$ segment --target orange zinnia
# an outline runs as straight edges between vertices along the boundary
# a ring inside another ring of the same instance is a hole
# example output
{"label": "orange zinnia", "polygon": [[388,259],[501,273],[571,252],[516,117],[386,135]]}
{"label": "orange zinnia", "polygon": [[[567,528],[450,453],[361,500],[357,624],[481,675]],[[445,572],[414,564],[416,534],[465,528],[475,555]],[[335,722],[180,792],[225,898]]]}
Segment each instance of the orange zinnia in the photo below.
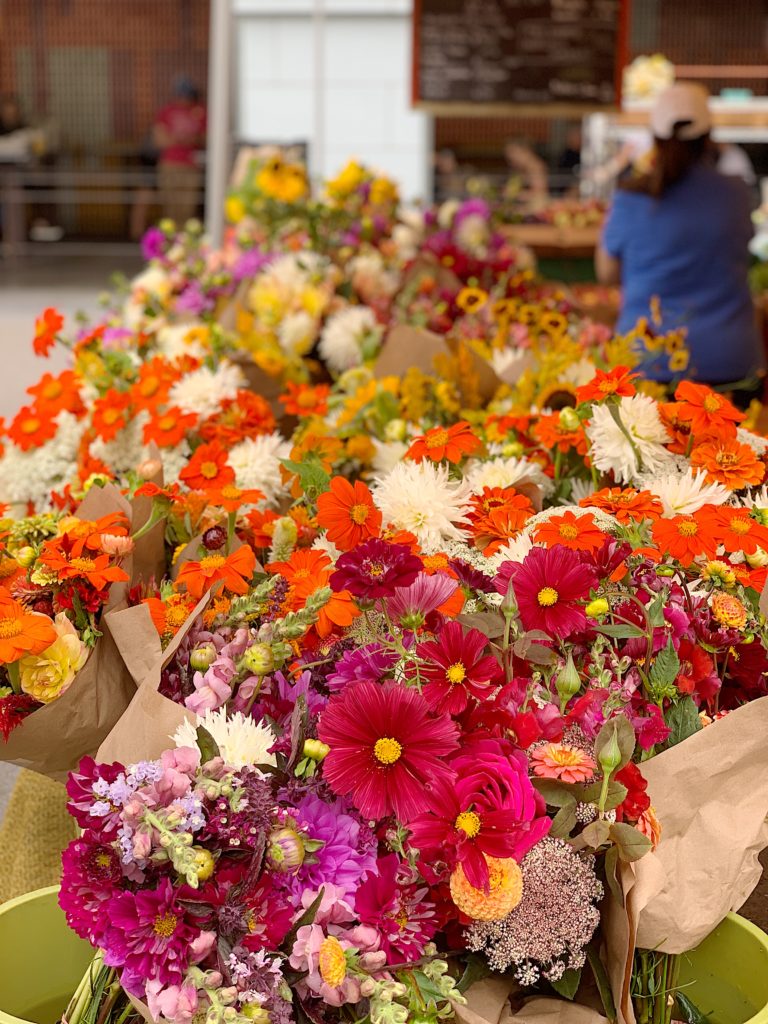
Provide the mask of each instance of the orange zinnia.
{"label": "orange zinnia", "polygon": [[36,356],[46,357],[51,349],[55,344],[57,334],[63,326],[64,319],[55,308],[50,307],[45,309],[41,316],[35,320],[35,333],[33,341],[33,349]]}
{"label": "orange zinnia", "polygon": [[537,527],[534,534],[535,541],[550,547],[561,545],[577,551],[595,551],[603,546],[608,536],[595,525],[594,517],[588,513],[578,516],[574,512],[567,511],[562,514],[553,516]]}
{"label": "orange zinnia", "polygon": [[160,448],[168,448],[177,446],[183,441],[187,434],[193,430],[197,422],[198,417],[195,413],[184,414],[180,408],[173,406],[155,417],[143,427],[143,438],[145,445],[154,442]]}
{"label": "orange zinnia", "polygon": [[179,478],[192,490],[207,491],[220,489],[225,485],[235,483],[235,473],[228,463],[228,454],[217,441],[200,445],[195,451],[189,462],[179,474]]}
{"label": "orange zinnia", "polygon": [[698,557],[714,558],[718,545],[718,521],[715,509],[711,506],[706,506],[691,515],[677,515],[673,517],[657,520],[652,527],[653,538],[660,552],[667,554],[687,567]]}
{"label": "orange zinnia", "polygon": [[748,509],[744,508],[718,507],[715,514],[718,524],[717,532],[719,540],[728,552],[742,552],[746,555],[753,555],[759,547],[768,552],[768,528],[757,519],[751,516]]}
{"label": "orange zinnia", "polygon": [[576,399],[579,404],[586,402],[598,402],[612,396],[623,397],[630,397],[635,394],[636,390],[632,382],[639,374],[630,372],[627,366],[618,366],[607,373],[598,369],[593,379],[576,390]]}
{"label": "orange zinnia", "polygon": [[699,438],[705,435],[714,433],[720,437],[736,435],[736,424],[745,419],[745,414],[739,410],[722,395],[717,393],[707,386],[683,380],[678,386],[675,393],[677,404],[676,414],[679,419],[690,422],[692,433]]}
{"label": "orange zinnia", "polygon": [[77,579],[84,579],[97,590],[105,590],[110,583],[128,581],[129,575],[117,565],[112,565],[110,556],[106,554],[89,556],[69,554],[60,548],[57,541],[48,541],[44,544],[38,560],[46,567],[57,574],[59,581],[65,581]]}
{"label": "orange zinnia", "polygon": [[57,424],[54,418],[36,405],[22,407],[14,418],[7,431],[8,435],[20,449],[24,451],[39,447],[56,435],[57,429]]}
{"label": "orange zinnia", "polygon": [[165,601],[155,597],[145,598],[143,603],[148,607],[153,623],[160,637],[173,637],[184,624],[194,609],[197,602],[186,594],[174,593]]}
{"label": "orange zinnia", "polygon": [[57,634],[49,617],[40,613],[28,612],[21,603],[3,594],[0,598],[0,663],[8,664],[16,661],[25,654],[38,654],[51,645],[57,638]]}
{"label": "orange zinnia", "polygon": [[581,455],[586,455],[587,449],[587,441],[583,426],[579,425],[574,431],[563,426],[559,411],[541,416],[533,428],[532,432],[537,440],[547,448],[552,449],[557,448],[564,453],[574,448]]}
{"label": "orange zinnia", "polygon": [[292,597],[297,599],[301,605],[306,597],[320,587],[326,585],[330,572],[331,561],[327,554],[321,551],[306,549],[296,549],[286,561],[269,563],[265,568],[272,573],[278,573],[285,578],[292,590]]}
{"label": "orange zinnia", "polygon": [[689,450],[691,439],[691,422],[680,419],[678,403],[671,402],[657,404],[660,417],[672,440],[666,444],[667,449],[673,453],[686,455]]}
{"label": "orange zinnia", "polygon": [[103,396],[94,402],[92,416],[92,426],[95,434],[104,441],[112,441],[128,422],[128,409],[131,403],[130,396],[126,393],[121,393],[111,389]]}
{"label": "orange zinnia", "polygon": [[267,548],[271,547],[274,531],[274,523],[280,518],[277,513],[270,510],[256,510],[248,511],[246,516],[248,540],[251,545],[256,548]]}
{"label": "orange zinnia", "polygon": [[198,599],[219,581],[223,582],[224,587],[233,593],[240,595],[247,593],[256,565],[255,555],[250,547],[243,545],[226,557],[218,552],[209,553],[199,561],[190,561],[184,564],[178,574],[177,584],[186,586],[187,592],[193,597]]}
{"label": "orange zinnia", "polygon": [[705,442],[694,447],[690,456],[691,466],[706,469],[708,480],[720,483],[735,491],[746,487],[759,485],[765,477],[765,465],[750,446],[730,438]]}
{"label": "orange zinnia", "polygon": [[647,519],[653,521],[660,518],[663,513],[663,507],[659,499],[648,490],[639,491],[633,488],[606,488],[582,499],[579,503],[581,507],[594,507],[614,516],[621,523],[625,523]]}
{"label": "orange zinnia", "polygon": [[327,385],[319,385],[313,386],[305,384],[297,384],[293,382],[286,382],[287,393],[279,396],[279,400],[284,407],[286,414],[300,417],[317,416],[323,416],[328,410],[328,399],[331,388]]}
{"label": "orange zinnia", "polygon": [[469,423],[465,421],[461,421],[448,427],[436,427],[415,438],[404,456],[420,463],[425,457],[437,463],[445,459],[453,464],[460,462],[462,458],[478,450],[482,444],[481,440],[474,434]]}
{"label": "orange zinnia", "polygon": [[218,441],[229,449],[242,440],[273,432],[276,428],[276,421],[270,405],[263,397],[248,390],[237,390],[235,397],[222,402],[217,413],[200,425],[199,431],[202,438],[209,442]]}
{"label": "orange zinnia", "polygon": [[55,376],[49,373],[44,374],[37,384],[27,388],[27,393],[33,396],[37,407],[52,416],[63,410],[79,416],[85,410],[78,387],[78,379],[74,372],[69,369]]}
{"label": "orange zinnia", "polygon": [[470,510],[468,514],[475,544],[487,556],[493,555],[506,541],[522,529],[535,511],[529,499],[512,487],[485,487],[480,495],[473,496],[470,500]]}
{"label": "orange zinnia", "polygon": [[364,482],[358,481],[352,484],[340,475],[330,480],[330,489],[319,496],[317,500],[317,523],[326,530],[326,536],[339,550],[347,552],[366,539],[379,536],[382,522],[381,514],[374,504],[370,490]]}

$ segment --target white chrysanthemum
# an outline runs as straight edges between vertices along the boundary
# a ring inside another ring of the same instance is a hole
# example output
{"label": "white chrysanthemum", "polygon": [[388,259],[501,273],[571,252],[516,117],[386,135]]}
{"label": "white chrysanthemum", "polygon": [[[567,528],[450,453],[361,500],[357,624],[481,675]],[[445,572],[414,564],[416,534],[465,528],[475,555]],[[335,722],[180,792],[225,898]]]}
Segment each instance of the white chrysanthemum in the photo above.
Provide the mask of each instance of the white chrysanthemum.
{"label": "white chrysanthemum", "polygon": [[213,415],[219,408],[222,402],[235,397],[237,390],[246,384],[241,369],[234,364],[224,360],[219,365],[216,370],[210,370],[206,366],[185,375],[174,384],[169,394],[169,404],[178,406],[183,412],[196,414],[203,418]]}
{"label": "white chrysanthemum", "polygon": [[228,714],[225,708],[215,710],[207,710],[202,717],[197,717],[195,724],[187,720],[177,729],[172,738],[177,747],[197,747],[196,727],[201,726],[210,733],[217,745],[222,758],[229,767],[237,769],[259,765],[276,765],[276,756],[268,751],[274,745],[276,737],[270,728],[263,722],[257,722],[239,712]]}
{"label": "white chrysanthemum", "polygon": [[149,414],[143,410],[134,417],[128,420],[125,426],[120,429],[115,437],[107,442],[97,437],[90,445],[90,455],[102,462],[117,476],[135,468],[145,457],[145,448],[143,440],[143,428],[149,419]]}
{"label": "white chrysanthemum", "polygon": [[301,310],[284,316],[277,327],[277,337],[281,348],[287,355],[306,355],[314,345],[318,324],[317,320],[306,311]]}
{"label": "white chrysanthemum", "polygon": [[533,484],[539,487],[545,497],[553,490],[553,484],[538,464],[523,457],[496,457],[485,461],[471,460],[467,465],[465,476],[471,492],[480,493],[484,487],[519,487],[524,484]]}
{"label": "white chrysanthemum", "polygon": [[582,500],[592,495],[595,491],[594,485],[591,479],[574,478],[572,481],[571,495],[570,499],[561,501],[561,504],[574,504],[578,505]]}
{"label": "white chrysanthemum", "polygon": [[586,357],[582,357],[581,359],[573,363],[564,371],[560,375],[559,380],[575,387],[579,387],[584,385],[594,378],[596,372],[596,368],[593,362]]}
{"label": "white chrysanthemum", "polygon": [[166,324],[159,329],[156,335],[157,347],[160,354],[172,360],[185,355],[200,359],[204,358],[206,354],[206,349],[192,332],[194,328],[198,328],[203,325],[196,322],[192,323],[188,322],[183,324]]}
{"label": "white chrysanthemum", "polygon": [[280,470],[281,460],[288,458],[292,445],[277,432],[244,440],[232,448],[229,454],[229,463],[235,473],[237,486],[243,489],[255,488],[263,492],[269,504],[274,504],[285,491]]}
{"label": "white chrysanthemum", "polygon": [[737,440],[741,443],[746,444],[759,456],[765,453],[768,448],[768,440],[755,434],[750,431],[743,428],[738,428],[737,433]]}
{"label": "white chrysanthemum", "polygon": [[455,481],[450,479],[447,467],[425,462],[401,462],[385,477],[377,478],[373,492],[374,501],[381,512],[385,523],[412,532],[427,553],[437,550],[448,540],[460,539],[465,535],[460,526],[469,522],[466,515],[469,489],[465,481]]}
{"label": "white chrysanthemum", "polygon": [[731,495],[730,499],[728,503],[736,507],[759,508],[768,508],[768,486],[764,484],[759,488],[751,489],[743,496],[739,496]]}
{"label": "white chrysanthemum", "polygon": [[659,498],[662,503],[665,516],[670,517],[681,514],[691,514],[707,504],[722,505],[730,496],[730,490],[722,484],[708,481],[706,472],[689,467],[686,471],[679,473],[673,472],[658,476],[646,475],[639,479],[638,486],[648,490]]}
{"label": "white chrysanthemum", "polygon": [[509,347],[501,349],[494,349],[491,356],[490,365],[498,377],[504,382],[511,385],[516,383],[524,373],[533,366],[535,359],[530,349]]}
{"label": "white chrysanthemum", "polygon": [[328,555],[328,556],[334,564],[338,558],[342,553],[333,542],[329,540],[326,534],[322,534],[314,540],[311,546],[312,550],[316,550]]}
{"label": "white chrysanthemum", "polygon": [[667,470],[674,464],[674,460],[664,446],[669,440],[669,435],[660,418],[656,401],[646,395],[638,394],[629,397],[622,397],[617,409],[624,429],[616,421],[608,405],[594,404],[592,412],[592,418],[586,432],[591,444],[590,454],[596,469],[605,472],[613,472],[618,480],[625,484],[631,483],[640,472],[657,473]]}
{"label": "white chrysanthemum", "polygon": [[383,258],[377,249],[360,253],[351,259],[347,265],[347,270],[353,286],[363,299],[368,302],[375,298],[389,298],[396,292],[400,284],[399,276],[386,268]]}
{"label": "white chrysanthemum", "polygon": [[51,491],[62,489],[67,483],[76,484],[78,477],[77,450],[87,422],[78,419],[70,413],[63,411],[56,416],[57,430],[56,435],[44,444],[25,452],[9,443],[0,459],[0,501],[10,504],[12,515],[23,516],[27,514],[27,506],[30,502],[38,512],[50,509]]}
{"label": "white chrysanthemum", "polygon": [[330,369],[338,374],[364,363],[365,359],[373,356],[381,340],[382,328],[377,322],[373,310],[366,306],[350,306],[335,313],[328,320],[322,332],[319,345],[319,353]]}
{"label": "white chrysanthemum", "polygon": [[492,564],[494,570],[497,570],[505,561],[521,562],[529,552],[535,545],[530,534],[525,531],[510,539],[500,548],[496,552],[489,560]]}
{"label": "white chrysanthemum", "polygon": [[409,443],[398,441],[381,441],[373,437],[371,439],[376,452],[372,461],[372,468],[376,476],[384,476],[391,472],[393,468],[401,462],[409,447]]}

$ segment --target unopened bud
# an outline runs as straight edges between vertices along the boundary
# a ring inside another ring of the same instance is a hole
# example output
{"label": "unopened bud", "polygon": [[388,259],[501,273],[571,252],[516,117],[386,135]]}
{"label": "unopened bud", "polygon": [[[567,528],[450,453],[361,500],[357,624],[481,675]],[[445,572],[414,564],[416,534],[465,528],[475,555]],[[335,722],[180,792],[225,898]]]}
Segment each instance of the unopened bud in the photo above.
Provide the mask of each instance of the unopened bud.
{"label": "unopened bud", "polygon": [[563,707],[571,697],[578,693],[581,687],[581,680],[578,672],[575,666],[571,653],[569,652],[566,663],[557,676],[555,680],[555,686]]}
{"label": "unopened bud", "polygon": [[301,867],[305,856],[305,848],[301,836],[293,828],[285,827],[273,831],[269,837],[266,857],[272,869],[281,872],[292,872]]}
{"label": "unopened bud", "polygon": [[768,552],[763,549],[758,547],[753,554],[745,554],[745,558],[750,567],[754,569],[765,567],[768,563]]}
{"label": "unopened bud", "polygon": [[209,642],[196,647],[191,653],[190,658],[190,667],[195,671],[204,671],[211,665],[215,658],[217,653],[214,644]]}
{"label": "unopened bud", "polygon": [[603,598],[597,598],[587,604],[585,610],[586,614],[591,617],[598,617],[607,613],[610,607],[608,601]]}
{"label": "unopened bud", "polygon": [[34,548],[30,546],[24,546],[17,551],[15,555],[15,559],[22,568],[29,568],[34,562],[36,558],[36,552]]}
{"label": "unopened bud", "polygon": [[271,645],[264,643],[257,643],[245,651],[242,658],[242,665],[254,674],[260,676],[264,676],[273,670],[275,665],[275,660]]}
{"label": "unopened bud", "polygon": [[581,421],[573,408],[569,406],[565,406],[559,413],[559,424],[564,430],[573,431],[579,428]]}
{"label": "unopened bud", "polygon": [[317,762],[321,762],[330,752],[330,746],[317,739],[306,739],[303,746],[303,755]]}
{"label": "unopened bud", "polygon": [[148,459],[143,461],[137,466],[136,471],[138,477],[144,480],[150,480],[158,475],[162,468],[162,462],[158,459]]}
{"label": "unopened bud", "polygon": [[269,1012],[257,1003],[246,1003],[241,1009],[241,1014],[256,1024],[269,1024],[271,1019]]}
{"label": "unopened bud", "polygon": [[664,577],[671,577],[675,575],[675,570],[672,566],[661,565],[656,567],[655,571],[657,576]]}
{"label": "unopened bud", "polygon": [[622,760],[622,756],[616,733],[617,732],[613,731],[609,740],[602,748],[598,756],[598,760],[605,775],[610,775],[618,767]]}
{"label": "unopened bud", "polygon": [[213,875],[215,864],[213,856],[207,849],[200,847],[194,847],[195,856],[194,865],[195,873],[199,881],[204,882],[208,880]]}

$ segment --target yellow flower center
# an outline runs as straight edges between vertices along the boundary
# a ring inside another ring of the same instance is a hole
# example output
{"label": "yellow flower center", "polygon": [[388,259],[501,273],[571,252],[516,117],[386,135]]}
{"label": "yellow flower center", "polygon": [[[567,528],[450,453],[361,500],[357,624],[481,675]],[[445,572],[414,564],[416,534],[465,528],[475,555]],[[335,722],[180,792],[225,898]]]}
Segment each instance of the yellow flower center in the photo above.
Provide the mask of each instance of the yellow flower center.
{"label": "yellow flower center", "polygon": [[139,391],[142,396],[148,397],[154,394],[158,389],[160,385],[159,377],[149,375],[139,384]]}
{"label": "yellow flower center", "polygon": [[321,977],[326,984],[334,988],[340,986],[346,977],[347,969],[346,960],[343,949],[338,939],[333,936],[328,936],[322,941],[319,952],[319,966]]}
{"label": "yellow flower center", "polygon": [[559,596],[557,591],[551,587],[545,587],[538,592],[537,599],[540,606],[545,607],[551,607],[557,603]]}
{"label": "yellow flower center", "polygon": [[446,676],[449,682],[454,685],[461,683],[466,677],[466,671],[461,661],[453,664],[447,669]]}
{"label": "yellow flower center", "polygon": [[82,572],[87,572],[91,571],[95,568],[95,564],[94,560],[88,557],[80,557],[71,559],[70,564],[72,567]]}
{"label": "yellow flower center", "polygon": [[170,431],[175,427],[176,423],[175,417],[168,415],[164,415],[158,422],[159,429],[163,431]]}
{"label": "yellow flower center", "polygon": [[242,493],[241,489],[232,484],[228,484],[223,487],[221,491],[222,497],[226,499],[238,499]]}
{"label": "yellow flower center", "polygon": [[617,390],[618,382],[614,379],[605,379],[598,384],[598,390],[605,394],[609,394],[613,393]]}
{"label": "yellow flower center", "polygon": [[6,578],[14,573],[18,567],[18,564],[15,559],[4,556],[0,556],[0,578]]}
{"label": "yellow flower center", "polygon": [[218,467],[216,463],[212,461],[206,461],[201,464],[200,469],[200,473],[206,480],[214,479],[218,473]]}
{"label": "yellow flower center", "polygon": [[43,388],[43,397],[48,400],[51,400],[59,397],[63,392],[63,387],[60,381],[51,381]]}
{"label": "yellow flower center", "polygon": [[721,406],[721,400],[715,395],[708,395],[703,402],[703,408],[709,413],[717,412]]}
{"label": "yellow flower center", "polygon": [[155,919],[153,925],[153,930],[155,934],[163,938],[169,938],[174,934],[179,919],[172,912],[167,912],[164,914],[159,914]]}
{"label": "yellow flower center", "polygon": [[443,430],[439,430],[432,434],[426,436],[424,442],[426,448],[431,449],[446,445],[449,438],[447,431]]}
{"label": "yellow flower center", "polygon": [[373,752],[376,759],[383,765],[390,765],[396,763],[402,755],[402,746],[396,739],[388,737],[382,737],[376,741]]}
{"label": "yellow flower center", "polygon": [[113,408],[105,410],[102,417],[105,424],[110,425],[114,424],[121,416],[121,410]]}
{"label": "yellow flower center", "polygon": [[558,744],[551,744],[547,751],[549,759],[559,766],[565,767],[580,766],[584,760],[584,754],[578,749]]}
{"label": "yellow flower center", "polygon": [[559,535],[565,539],[572,540],[578,537],[579,530],[575,525],[568,523],[564,523],[559,526]]}
{"label": "yellow flower center", "polygon": [[25,434],[33,434],[40,428],[40,420],[34,417],[23,420],[20,426],[21,432]]}
{"label": "yellow flower center", "polygon": [[166,625],[173,627],[181,626],[185,622],[188,615],[188,609],[180,605],[168,606],[166,609]]}
{"label": "yellow flower center", "polygon": [[96,865],[103,868],[107,868],[111,866],[111,860],[108,854],[104,853],[96,855]]}
{"label": "yellow flower center", "polygon": [[473,811],[460,812],[455,821],[455,828],[465,833],[469,839],[477,836],[481,827],[481,820],[478,814]]}
{"label": "yellow flower center", "polygon": [[715,460],[718,465],[723,468],[728,468],[738,463],[739,459],[738,455],[732,452],[724,451],[720,451],[716,456]]}
{"label": "yellow flower center", "polygon": [[353,522],[358,525],[365,524],[370,512],[369,506],[363,503],[357,503],[352,506],[350,510],[350,517]]}
{"label": "yellow flower center", "polygon": [[216,554],[212,555],[209,555],[203,558],[200,563],[201,570],[214,570],[222,566],[226,560],[222,555]]}
{"label": "yellow flower center", "polygon": [[730,528],[735,534],[743,535],[747,534],[752,528],[752,521],[747,517],[738,516],[731,519],[730,524]]}
{"label": "yellow flower center", "polygon": [[312,408],[314,405],[316,400],[315,395],[312,391],[305,391],[297,396],[296,403],[300,408]]}
{"label": "yellow flower center", "polygon": [[22,631],[22,626],[19,619],[13,619],[9,618],[0,620],[0,639],[8,639],[19,635]]}
{"label": "yellow flower center", "polygon": [[681,536],[687,537],[696,535],[698,532],[698,524],[693,520],[685,520],[678,524],[678,531]]}
{"label": "yellow flower center", "polygon": [[380,562],[371,562],[368,566],[368,571],[369,575],[375,577],[379,577],[383,575],[385,570],[384,565]]}

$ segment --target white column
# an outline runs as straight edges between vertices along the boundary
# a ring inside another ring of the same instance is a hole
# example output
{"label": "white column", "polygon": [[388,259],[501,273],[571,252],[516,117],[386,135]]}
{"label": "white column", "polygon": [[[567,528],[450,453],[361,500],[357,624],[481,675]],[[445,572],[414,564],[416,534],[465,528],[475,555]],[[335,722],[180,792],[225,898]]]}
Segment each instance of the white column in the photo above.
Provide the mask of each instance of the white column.
{"label": "white column", "polygon": [[208,117],[206,179],[206,230],[215,248],[221,245],[223,233],[224,207],[230,164],[230,119],[232,44],[231,0],[211,0],[210,11],[209,67],[208,76]]}

